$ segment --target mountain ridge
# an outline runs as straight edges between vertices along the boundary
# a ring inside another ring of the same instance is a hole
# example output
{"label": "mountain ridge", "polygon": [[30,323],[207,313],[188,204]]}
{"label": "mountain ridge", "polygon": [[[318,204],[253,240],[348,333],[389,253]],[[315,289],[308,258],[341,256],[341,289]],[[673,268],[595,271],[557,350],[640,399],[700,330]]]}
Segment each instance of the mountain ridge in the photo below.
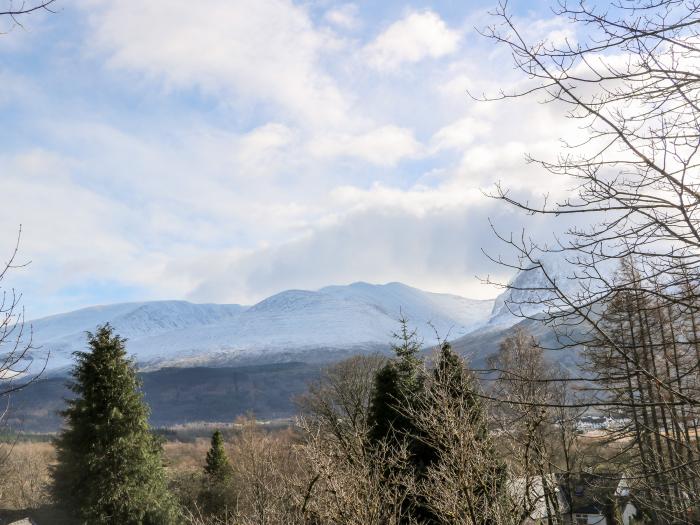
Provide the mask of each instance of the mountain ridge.
{"label": "mountain ridge", "polygon": [[41,348],[33,352],[36,359],[49,352],[48,371],[63,370],[71,364],[73,351],[85,348],[85,332],[94,330],[97,325],[110,322],[118,333],[128,339],[127,349],[141,365],[155,369],[165,366],[200,366],[210,364],[220,365],[255,360],[270,362],[281,354],[287,359],[302,353],[309,359],[326,360],[324,354],[371,351],[389,346],[401,315],[406,317],[428,346],[436,341],[436,332],[442,336],[460,337],[487,323],[494,301],[470,299],[456,295],[428,292],[400,283],[375,284],[357,282],[349,285],[332,285],[316,290],[285,290],[249,306],[234,304],[200,304],[176,300],[135,302],[94,306],[30,321],[36,346]]}
{"label": "mountain ridge", "polygon": [[[424,340],[424,352],[431,353],[436,337],[435,330],[476,368],[482,368],[504,339],[522,327],[545,343],[552,341],[553,334],[550,328],[535,321],[504,314],[503,305],[513,299],[508,289],[495,300],[474,300],[451,294],[435,294],[398,283],[379,285],[360,282],[347,285],[334,285],[315,290],[285,290],[250,306],[240,305],[195,304],[184,301],[147,301],[90,307],[31,321],[42,348],[36,356],[41,363],[41,352],[52,351],[52,361],[39,381],[15,394],[10,422],[14,426],[36,431],[56,431],[62,422],[57,412],[63,407],[63,399],[72,397],[64,376],[73,361],[71,352],[86,348],[85,332],[109,320],[121,336],[127,337],[127,351],[137,359],[145,397],[153,409],[151,420],[154,425],[184,424],[199,421],[227,421],[251,411],[264,418],[289,417],[296,413],[294,398],[320,377],[324,366],[358,354],[390,353],[391,336],[399,327],[398,318],[403,314]],[[570,369],[575,369],[578,352],[548,352],[549,358]],[[531,283],[537,276],[531,272],[527,279]]]}

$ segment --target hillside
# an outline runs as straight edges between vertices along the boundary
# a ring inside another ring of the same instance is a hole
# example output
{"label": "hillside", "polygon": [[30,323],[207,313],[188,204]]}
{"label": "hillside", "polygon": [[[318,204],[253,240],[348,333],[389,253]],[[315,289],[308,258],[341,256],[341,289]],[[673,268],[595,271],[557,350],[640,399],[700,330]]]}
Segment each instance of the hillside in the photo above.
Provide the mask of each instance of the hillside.
{"label": "hillside", "polygon": [[194,304],[183,301],[165,301],[121,304],[93,307],[31,321],[35,346],[41,347],[33,353],[38,362],[49,354],[48,372],[59,372],[71,365],[73,351],[84,348],[86,332],[105,322],[110,322],[119,334],[128,339],[128,348],[142,367],[151,371],[166,366],[189,366],[267,363],[302,359],[308,362],[326,362],[350,353],[371,351],[389,346],[402,314],[409,320],[427,345],[434,344],[437,334],[453,338],[465,335],[487,323],[494,301],[469,299],[454,295],[430,293],[398,283],[379,285],[355,283],[347,286],[331,286],[315,291],[291,290],[274,295],[252,306],[204,304]]}
{"label": "hillside", "polygon": [[[360,353],[387,353],[400,316],[404,315],[423,339],[426,352],[430,352],[438,334],[449,339],[456,351],[465,356],[473,367],[483,367],[488,356],[497,351],[499,344],[518,327],[524,327],[545,345],[554,345],[554,332],[536,321],[520,320],[506,312],[504,305],[512,291],[507,291],[494,301],[473,300],[454,295],[430,293],[398,283],[382,285],[356,283],[346,286],[331,286],[315,291],[291,290],[274,295],[252,306],[203,304],[174,301],[130,303],[93,307],[32,321],[39,357],[50,350],[49,370],[39,382],[13,397],[12,427],[30,430],[56,430],[61,421],[57,413],[69,393],[65,386],[65,372],[71,361],[71,352],[85,347],[85,332],[109,321],[120,334],[128,339],[127,348],[139,361],[146,399],[152,407],[152,422],[158,426],[199,421],[229,421],[252,410],[261,418],[288,417],[295,412],[293,399],[305,390],[326,364]],[[549,352],[549,358],[571,369],[576,367],[577,352]],[[537,276],[515,277],[517,284]]]}
{"label": "hillside", "polygon": [[[320,374],[320,365],[295,362],[286,363],[230,367],[163,368],[157,371],[141,373],[144,395],[151,409],[151,425],[164,426],[194,422],[231,422],[239,416],[252,412],[260,419],[289,417],[296,412],[295,397],[305,391],[310,381],[316,380]],[[35,432],[54,432],[60,428],[61,422],[59,411],[65,408],[64,400],[72,395],[66,386],[66,377],[44,377],[34,384],[13,395],[11,408],[3,423],[12,430]]]}
{"label": "hillside", "polygon": [[579,362],[579,350],[575,348],[558,349],[561,345],[554,330],[538,321],[527,319],[512,325],[487,325],[465,336],[451,342],[453,349],[463,356],[472,368],[485,368],[488,357],[497,352],[502,341],[513,334],[518,329],[523,329],[533,336],[545,350],[545,355],[548,360],[555,362],[572,372],[578,370]]}

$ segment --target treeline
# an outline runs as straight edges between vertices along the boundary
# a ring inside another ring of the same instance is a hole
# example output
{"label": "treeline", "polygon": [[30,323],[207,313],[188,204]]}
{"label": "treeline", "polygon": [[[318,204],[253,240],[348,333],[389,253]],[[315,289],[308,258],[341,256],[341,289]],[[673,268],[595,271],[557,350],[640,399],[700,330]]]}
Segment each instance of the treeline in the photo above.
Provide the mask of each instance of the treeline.
{"label": "treeline", "polygon": [[232,465],[225,450],[221,433],[215,432],[201,474],[174,480],[168,488],[159,443],[147,425],[148,411],[142,399],[134,365],[126,356],[125,342],[107,325],[89,336],[90,351],[77,352],[71,388],[76,395],[64,413],[66,427],[56,442],[58,461],[53,471],[53,492],[56,503],[82,523],[128,524],[207,523],[479,523],[484,517],[515,516],[508,490],[507,468],[498,458],[489,434],[486,410],[476,393],[475,380],[447,344],[443,344],[430,369],[419,357],[420,345],[404,320],[395,358],[357,357],[332,367],[300,401],[304,411],[294,436],[283,440],[260,431],[253,422],[247,423],[232,445]]}
{"label": "treeline", "polygon": [[[78,523],[103,524],[340,524],[476,524],[570,523],[575,509],[561,493],[585,469],[605,480],[611,465],[620,466],[616,446],[587,440],[577,433],[575,423],[582,411],[568,406],[574,393],[569,383],[560,379],[561,371],[546,360],[543,351],[529,335],[517,330],[491,359],[490,381],[480,381],[446,342],[440,345],[429,359],[421,357],[421,345],[404,319],[394,347],[395,357],[357,356],[329,367],[299,400],[300,414],[295,429],[268,433],[252,419],[244,420],[238,431],[227,443],[220,432],[214,432],[207,455],[194,460],[201,466],[187,470],[169,470],[163,459],[162,443],[148,428],[148,410],[142,399],[134,364],[127,358],[125,342],[106,325],[89,337],[89,351],[77,353],[71,388],[76,395],[64,413],[66,428],[56,441],[58,460],[52,472],[53,501]],[[639,523],[644,515],[651,507],[640,506]],[[615,505],[608,493],[601,505]]]}
{"label": "treeline", "polygon": [[591,374],[591,403],[604,405],[606,413],[623,414],[626,422],[608,436],[609,442],[625,444],[613,462],[632,476],[638,497],[643,498],[654,523],[689,523],[689,511],[697,509],[700,496],[700,455],[698,390],[700,386],[700,319],[698,308],[698,276],[682,264],[678,265],[675,275],[660,275],[647,272],[633,259],[625,259],[613,281],[625,284],[606,298],[598,329],[593,331],[584,355],[587,369]]}

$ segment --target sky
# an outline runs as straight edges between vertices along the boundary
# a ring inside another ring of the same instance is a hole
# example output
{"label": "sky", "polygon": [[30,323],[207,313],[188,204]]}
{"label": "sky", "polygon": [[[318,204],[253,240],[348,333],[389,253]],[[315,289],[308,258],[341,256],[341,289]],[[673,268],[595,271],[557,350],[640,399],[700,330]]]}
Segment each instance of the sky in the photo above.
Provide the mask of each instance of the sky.
{"label": "sky", "polygon": [[[427,290],[481,298],[494,297],[499,290],[482,284],[478,277],[508,278],[510,271],[491,262],[482,251],[497,255],[505,249],[490,231],[490,221],[503,232],[519,232],[527,222],[528,232],[552,233],[551,225],[525,216],[483,195],[497,180],[527,199],[568,189],[525,160],[525,154],[548,155],[559,150],[559,138],[575,131],[557,108],[531,99],[480,103],[467,96],[521,86],[525,80],[514,70],[509,52],[476,32],[491,22],[492,1],[398,2],[357,2],[265,0],[143,0],[58,0],[53,13],[36,13],[21,19],[23,27],[11,27],[6,19],[0,39],[0,173],[0,255],[10,255],[20,224],[22,232],[18,262],[30,264],[11,272],[1,285],[21,291],[28,319],[95,304],[162,299],[249,304],[289,288],[315,289],[332,284],[399,281]],[[566,23],[553,17],[546,1],[533,0],[512,5],[522,31],[532,38],[573,36]]]}

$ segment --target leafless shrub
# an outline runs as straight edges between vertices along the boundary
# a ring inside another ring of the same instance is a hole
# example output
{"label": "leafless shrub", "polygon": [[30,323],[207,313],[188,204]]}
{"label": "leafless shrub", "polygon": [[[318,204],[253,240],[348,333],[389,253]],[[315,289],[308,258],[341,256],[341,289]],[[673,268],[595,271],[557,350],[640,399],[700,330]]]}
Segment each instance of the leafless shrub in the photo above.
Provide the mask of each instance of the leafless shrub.
{"label": "leafless shrub", "polygon": [[310,468],[311,479],[308,492],[302,504],[305,516],[321,523],[332,523],[342,525],[396,525],[410,522],[410,516],[406,516],[405,505],[408,495],[415,492],[414,480],[411,471],[409,450],[405,443],[383,443],[370,449],[366,447],[365,436],[355,435],[357,442],[350,446],[335,440],[328,440],[320,427],[303,419],[299,422],[305,436],[305,441],[300,450],[305,459],[305,463]]}
{"label": "leafless shrub", "polygon": [[54,460],[55,454],[52,446],[47,443],[14,443],[0,445],[0,454],[3,454],[2,473],[0,477],[0,501],[5,509],[35,509],[50,502],[48,489],[50,484],[49,467]]}
{"label": "leafless shrub", "polygon": [[294,487],[292,483],[298,474],[297,461],[294,454],[295,448],[292,443],[292,436],[288,433],[268,433],[260,429],[254,419],[243,419],[241,432],[234,437],[229,449],[233,472],[233,479],[232,483],[237,495],[237,507],[233,513],[241,524],[269,525],[286,523],[295,524]]}

